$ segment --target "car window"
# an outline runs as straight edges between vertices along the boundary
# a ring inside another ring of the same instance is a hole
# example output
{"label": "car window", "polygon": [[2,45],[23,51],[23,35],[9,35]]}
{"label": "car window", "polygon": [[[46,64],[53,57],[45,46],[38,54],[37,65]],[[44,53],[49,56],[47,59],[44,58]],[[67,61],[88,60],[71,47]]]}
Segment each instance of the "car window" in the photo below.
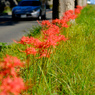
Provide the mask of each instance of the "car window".
{"label": "car window", "polygon": [[19,4],[19,6],[40,6],[41,5],[40,1],[21,1]]}

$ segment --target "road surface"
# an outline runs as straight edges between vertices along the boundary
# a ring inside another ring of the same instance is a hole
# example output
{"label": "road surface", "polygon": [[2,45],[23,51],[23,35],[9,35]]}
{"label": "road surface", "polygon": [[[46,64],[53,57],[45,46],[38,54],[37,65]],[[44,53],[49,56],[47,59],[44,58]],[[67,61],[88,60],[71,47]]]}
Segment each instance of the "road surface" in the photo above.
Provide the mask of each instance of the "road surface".
{"label": "road surface", "polygon": [[[29,32],[30,29],[34,26],[35,26],[39,25],[37,21],[38,20],[29,19],[25,19],[16,21],[12,21],[12,16],[10,15],[3,15],[1,16],[0,17],[0,42],[4,42],[8,44],[12,43],[14,39],[15,40],[18,40],[24,35]],[[51,10],[47,10],[46,17],[47,20],[51,20],[52,18],[52,11]],[[40,21],[41,23],[41,20]]]}

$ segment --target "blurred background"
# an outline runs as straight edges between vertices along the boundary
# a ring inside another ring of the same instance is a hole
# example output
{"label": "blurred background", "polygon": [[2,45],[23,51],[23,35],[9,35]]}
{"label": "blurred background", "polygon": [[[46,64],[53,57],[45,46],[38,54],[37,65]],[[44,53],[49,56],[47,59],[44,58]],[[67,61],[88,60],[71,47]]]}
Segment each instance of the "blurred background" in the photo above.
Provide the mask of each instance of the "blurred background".
{"label": "blurred background", "polygon": [[[12,8],[17,5],[18,5],[18,3],[22,0],[0,0],[0,14],[4,13],[8,13],[11,12]],[[52,4],[53,0],[46,0],[46,3],[47,7],[46,5],[47,9],[48,9],[52,8]]]}

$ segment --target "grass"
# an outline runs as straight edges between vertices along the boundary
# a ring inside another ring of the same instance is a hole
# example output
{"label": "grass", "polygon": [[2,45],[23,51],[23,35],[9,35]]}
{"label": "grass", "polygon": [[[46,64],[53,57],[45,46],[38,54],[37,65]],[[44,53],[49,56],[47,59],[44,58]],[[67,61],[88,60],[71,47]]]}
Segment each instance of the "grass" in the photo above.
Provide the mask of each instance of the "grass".
{"label": "grass", "polygon": [[11,8],[9,7],[5,7],[3,13],[7,13],[11,12]]}
{"label": "grass", "polygon": [[[27,94],[32,95],[30,94],[37,95],[95,95],[95,5],[89,5],[84,8],[79,16],[76,20],[76,24],[73,25],[63,31],[63,34],[69,37],[69,40],[65,42],[63,42],[58,46],[54,49],[52,49],[52,53],[50,58],[38,59],[34,59],[34,57],[32,56],[30,56],[31,60],[30,59],[29,71],[24,68],[23,70],[22,68],[22,76],[26,82],[29,80],[31,80],[27,82],[30,87]],[[22,60],[26,60],[27,59],[25,55],[25,54],[20,52],[19,49],[23,49],[26,48],[22,45],[18,44],[19,45],[13,44],[3,48],[0,53],[1,58],[7,54],[11,55],[16,56]],[[33,30],[34,31],[35,30],[38,35],[38,33],[37,31],[41,29],[41,27],[38,28]],[[34,34],[30,34],[29,36],[32,35]],[[34,35],[36,35],[35,32]]]}

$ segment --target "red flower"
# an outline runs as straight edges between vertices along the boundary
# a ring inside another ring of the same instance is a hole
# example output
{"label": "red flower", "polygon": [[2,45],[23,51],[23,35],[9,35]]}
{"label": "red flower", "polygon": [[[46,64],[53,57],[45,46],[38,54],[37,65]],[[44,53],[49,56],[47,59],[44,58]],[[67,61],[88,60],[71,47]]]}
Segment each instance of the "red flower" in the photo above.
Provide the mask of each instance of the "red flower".
{"label": "red flower", "polygon": [[80,14],[82,9],[83,9],[83,7],[78,5],[77,5],[74,11],[75,11],[75,14]]}
{"label": "red flower", "polygon": [[74,14],[69,18],[72,19],[76,19],[77,17],[78,16]]}
{"label": "red flower", "polygon": [[0,95],[11,95],[11,94],[15,95],[19,95],[21,92],[21,91],[25,89],[25,86],[23,80],[20,78],[19,78],[17,73],[16,70],[17,69],[18,72],[18,69],[16,68],[18,68],[24,65],[23,64],[17,57],[10,56],[8,55],[5,56],[7,57],[5,57],[3,62],[0,62]]}
{"label": "red flower", "polygon": [[57,41],[58,39],[58,42],[62,41],[66,41],[68,39],[64,37],[66,36],[62,35],[59,35]]}
{"label": "red flower", "polygon": [[45,57],[49,58],[50,56],[49,57],[50,53],[51,52],[46,51],[48,50],[43,49],[39,51],[40,55],[39,58]]}
{"label": "red flower", "polygon": [[61,27],[69,28],[67,27],[69,27],[65,19],[61,19],[60,21],[61,25]]}
{"label": "red flower", "polygon": [[76,8],[75,10],[75,14],[80,14],[80,10]]}
{"label": "red flower", "polygon": [[35,48],[34,48],[31,47],[27,48],[25,52],[26,52],[27,55],[31,54],[36,55],[37,51],[36,52]]}
{"label": "red flower", "polygon": [[23,44],[28,43],[29,39],[29,37],[27,37],[23,36],[21,39],[21,41],[19,43]]}
{"label": "red flower", "polygon": [[43,26],[49,27],[50,25],[51,27],[51,22],[50,24],[49,20],[43,20],[41,24],[43,28]]}
{"label": "red flower", "polygon": [[17,75],[15,67],[17,67],[18,68],[23,66],[25,64],[21,62],[18,58],[7,55],[5,56],[7,57],[5,57],[3,62],[1,62],[0,67],[1,68],[0,71],[0,75],[1,75],[0,79],[2,79],[4,75],[5,76],[9,75],[13,77],[14,77],[18,76]]}
{"label": "red flower", "polygon": [[6,68],[9,68],[19,66],[23,66],[24,63],[23,63],[16,57],[11,56],[7,55],[6,56],[4,59],[3,65],[4,64],[3,66]]}
{"label": "red flower", "polygon": [[68,22],[70,19],[75,19],[77,17],[74,13],[73,10],[69,10],[67,11],[62,15],[64,15],[63,18],[64,19]]}
{"label": "red flower", "polygon": [[23,89],[24,90],[25,90],[25,86],[23,80],[22,79],[17,77],[13,78],[10,78],[8,75],[8,77],[2,80],[2,85],[1,83],[0,90],[1,90],[0,95],[8,95],[12,94],[15,95],[19,95]]}
{"label": "red flower", "polygon": [[53,22],[51,23],[56,24],[56,23],[60,24],[60,19],[56,19],[51,21]]}
{"label": "red flower", "polygon": [[43,35],[44,33],[45,38],[49,36],[59,34],[60,33],[59,28],[58,26],[54,25],[52,25],[49,29],[45,30],[43,30]]}
{"label": "red flower", "polygon": [[42,43],[39,39],[35,39],[33,44],[36,48],[40,46]]}
{"label": "red flower", "polygon": [[53,36],[49,36],[46,42],[47,44],[48,42],[48,47],[52,46],[55,47],[57,45],[56,36],[52,35]]}
{"label": "red flower", "polygon": [[78,5],[75,7],[80,10],[84,9],[83,8],[82,6]]}

